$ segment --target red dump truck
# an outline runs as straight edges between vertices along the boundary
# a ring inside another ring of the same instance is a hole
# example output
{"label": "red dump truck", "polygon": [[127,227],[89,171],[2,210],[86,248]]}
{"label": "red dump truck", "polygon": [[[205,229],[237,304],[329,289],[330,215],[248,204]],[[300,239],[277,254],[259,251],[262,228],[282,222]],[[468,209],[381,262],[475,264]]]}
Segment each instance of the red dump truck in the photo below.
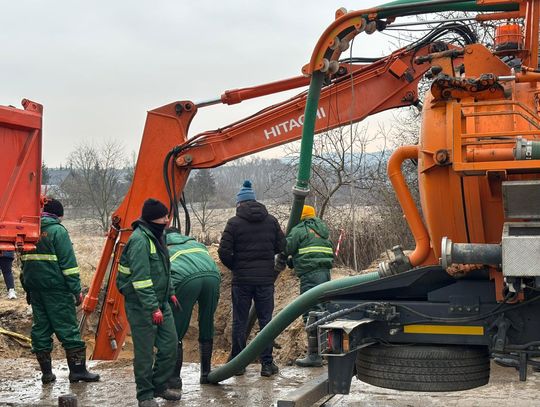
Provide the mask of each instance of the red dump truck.
{"label": "red dump truck", "polygon": [[42,145],[42,118],[43,106],[24,98],[22,102],[23,110],[12,106],[0,106],[0,149],[1,153],[0,164],[0,250],[31,250],[39,238],[40,232]]}

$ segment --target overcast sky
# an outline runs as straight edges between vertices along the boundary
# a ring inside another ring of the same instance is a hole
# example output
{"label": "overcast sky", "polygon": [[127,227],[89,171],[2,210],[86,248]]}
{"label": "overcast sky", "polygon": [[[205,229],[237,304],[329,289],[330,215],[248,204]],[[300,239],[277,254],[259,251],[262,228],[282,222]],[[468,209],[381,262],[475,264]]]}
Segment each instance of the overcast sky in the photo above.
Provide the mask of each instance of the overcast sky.
{"label": "overcast sky", "polygon": [[[113,139],[123,143],[127,154],[138,149],[146,116],[146,111],[177,100],[199,101],[218,97],[225,90],[264,83],[299,75],[324,29],[333,21],[335,10],[341,7],[353,9],[378,5],[385,2],[368,0],[242,1],[182,1],[178,0],[144,1],[36,1],[3,1],[0,17],[2,51],[1,66],[2,87],[0,104],[20,107],[20,99],[28,98],[44,105],[43,158],[50,167],[66,162],[68,154],[83,141]],[[216,128],[248,115],[276,99],[244,103],[233,107],[210,107],[199,111],[191,126],[190,135]],[[379,56],[387,54],[390,47],[384,35],[376,34],[369,37],[363,35],[355,42],[354,55]]]}

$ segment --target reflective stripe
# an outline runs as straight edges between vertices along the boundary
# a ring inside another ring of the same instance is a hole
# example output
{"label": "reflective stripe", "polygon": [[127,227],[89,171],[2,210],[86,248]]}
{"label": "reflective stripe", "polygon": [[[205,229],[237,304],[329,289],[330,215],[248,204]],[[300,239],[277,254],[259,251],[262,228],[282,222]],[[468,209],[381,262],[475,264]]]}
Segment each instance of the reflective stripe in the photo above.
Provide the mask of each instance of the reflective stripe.
{"label": "reflective stripe", "polygon": [[22,261],[56,261],[58,260],[56,255],[42,254],[26,254],[21,256]]}
{"label": "reflective stripe", "polygon": [[153,285],[152,280],[150,279],[147,280],[135,281],[132,282],[134,289],[142,289],[150,287],[154,286]]}
{"label": "reflective stripe", "polygon": [[147,236],[149,241],[150,247],[150,254],[155,254],[156,252],[156,248],[154,242],[150,239],[151,238]]}
{"label": "reflective stripe", "polygon": [[405,325],[403,328],[403,332],[407,334],[425,334],[448,335],[475,335],[479,336],[484,335],[484,326],[470,326],[448,325]]}
{"label": "reflective stripe", "polygon": [[299,249],[298,253],[300,254],[311,253],[320,253],[333,254],[333,249],[329,247],[319,246],[310,246],[312,247],[308,247]]}
{"label": "reflective stripe", "polygon": [[206,249],[200,248],[192,248],[190,249],[180,250],[176,252],[173,256],[169,257],[171,262],[175,260],[175,259],[183,254],[194,253],[204,253],[209,255],[208,251]]}
{"label": "reflective stripe", "polygon": [[120,264],[118,268],[118,271],[123,274],[128,275],[132,274],[129,268],[130,267],[126,267]]}
{"label": "reflective stripe", "polygon": [[79,274],[80,270],[79,267],[73,267],[75,268],[71,268],[63,270],[62,269],[62,273],[66,276],[72,275]]}

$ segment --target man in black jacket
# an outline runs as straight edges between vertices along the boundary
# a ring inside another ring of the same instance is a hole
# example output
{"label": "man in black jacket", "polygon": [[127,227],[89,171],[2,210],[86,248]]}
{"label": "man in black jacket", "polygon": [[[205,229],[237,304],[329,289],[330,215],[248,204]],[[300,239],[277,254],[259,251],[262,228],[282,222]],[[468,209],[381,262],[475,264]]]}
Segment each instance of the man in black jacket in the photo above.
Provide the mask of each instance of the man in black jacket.
{"label": "man in black jacket", "polygon": [[[253,300],[261,331],[271,321],[274,305],[274,284],[276,276],[274,269],[274,257],[285,249],[285,238],[277,219],[269,214],[265,206],[257,201],[250,181],[245,181],[237,196],[237,203],[236,216],[229,219],[222,235],[218,252],[221,262],[232,271],[232,296],[233,316],[231,360],[246,347],[246,332],[250,307]],[[278,367],[274,364],[272,354],[272,343],[259,354],[262,364],[261,375],[268,377],[278,373]],[[238,375],[244,372],[240,371]]]}

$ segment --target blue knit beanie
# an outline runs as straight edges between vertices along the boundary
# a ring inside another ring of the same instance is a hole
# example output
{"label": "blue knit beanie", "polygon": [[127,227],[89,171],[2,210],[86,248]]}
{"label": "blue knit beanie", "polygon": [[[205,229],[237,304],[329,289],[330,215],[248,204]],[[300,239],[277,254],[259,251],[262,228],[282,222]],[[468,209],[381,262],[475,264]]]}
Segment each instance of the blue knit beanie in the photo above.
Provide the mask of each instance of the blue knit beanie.
{"label": "blue knit beanie", "polygon": [[237,193],[236,198],[236,202],[239,203],[245,201],[251,200],[255,201],[256,199],[255,192],[253,191],[251,181],[247,180],[245,180],[239,192]]}

